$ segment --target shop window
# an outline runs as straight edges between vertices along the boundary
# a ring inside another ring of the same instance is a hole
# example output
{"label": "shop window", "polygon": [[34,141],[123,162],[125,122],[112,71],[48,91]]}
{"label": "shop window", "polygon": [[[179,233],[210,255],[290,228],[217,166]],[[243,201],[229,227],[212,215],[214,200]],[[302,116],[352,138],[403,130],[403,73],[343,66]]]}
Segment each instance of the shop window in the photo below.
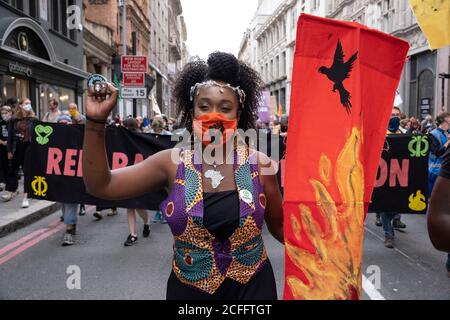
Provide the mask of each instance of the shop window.
{"label": "shop window", "polygon": [[[51,99],[56,99],[59,104],[60,111],[67,110],[70,103],[77,103],[74,90],[62,87],[56,85],[48,84],[44,83],[39,85],[39,102],[40,100],[39,109],[40,107],[39,114],[43,117],[49,110],[49,106],[48,101]],[[79,105],[79,110],[81,107]]]}
{"label": "shop window", "polygon": [[15,76],[9,75],[5,75],[3,78],[3,96],[7,99],[13,97],[17,97],[21,99],[30,97],[30,87],[29,80],[19,78]]}

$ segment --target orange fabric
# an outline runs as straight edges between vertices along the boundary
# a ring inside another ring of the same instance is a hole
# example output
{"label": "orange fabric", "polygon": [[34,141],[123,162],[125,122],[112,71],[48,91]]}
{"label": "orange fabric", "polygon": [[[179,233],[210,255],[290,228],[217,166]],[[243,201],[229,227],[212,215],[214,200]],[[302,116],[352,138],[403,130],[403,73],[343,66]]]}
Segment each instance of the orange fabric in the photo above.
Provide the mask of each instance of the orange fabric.
{"label": "orange fabric", "polygon": [[284,299],[360,299],[362,295],[362,264],[363,224],[373,189],[383,143],[399,80],[408,49],[407,42],[352,22],[344,22],[302,14],[299,18],[294,63],[286,163],[284,199],[286,257]]}
{"label": "orange fabric", "polygon": [[204,145],[208,145],[211,143],[211,139],[216,131],[214,130],[218,130],[222,131],[221,144],[224,144],[227,140],[231,138],[234,133],[237,129],[237,119],[229,119],[224,116],[220,113],[215,112],[211,112],[200,116],[195,118],[193,122],[193,128],[194,132],[198,137],[202,138],[202,142]]}

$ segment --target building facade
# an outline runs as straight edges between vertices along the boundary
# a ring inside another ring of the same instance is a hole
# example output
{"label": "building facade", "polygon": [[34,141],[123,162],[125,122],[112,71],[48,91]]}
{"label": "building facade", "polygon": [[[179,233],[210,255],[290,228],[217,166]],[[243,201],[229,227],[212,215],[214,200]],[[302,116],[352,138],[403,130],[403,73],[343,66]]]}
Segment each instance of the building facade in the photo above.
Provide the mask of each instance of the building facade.
{"label": "building facade", "polygon": [[276,1],[264,0],[260,0],[257,11],[249,27],[246,31],[242,40],[238,57],[252,66],[255,70],[259,71],[264,83],[264,90],[270,91],[270,95],[273,97],[275,112],[280,108],[283,114],[288,114],[290,107],[290,98],[292,74],[297,26],[297,22],[299,15],[303,12],[323,16],[325,15],[326,4],[326,0],[280,0]]}
{"label": "building facade", "polygon": [[[87,30],[85,40],[85,64],[86,68],[90,73],[94,71],[102,74],[118,84],[121,80],[122,75],[120,63],[120,58],[123,52],[122,30],[123,32],[122,20],[123,8],[122,1],[110,0],[84,0],[86,28]],[[151,24],[150,13],[150,0],[126,0],[126,50],[127,55],[138,55],[147,56],[150,63]],[[125,100],[120,100],[114,112],[119,113],[122,119],[130,115],[137,116],[149,116],[152,112],[152,106],[150,93],[156,80],[152,77],[152,70],[149,62],[149,70],[145,77],[148,95],[145,99]]]}
{"label": "building facade", "polygon": [[3,101],[14,96],[21,98],[29,97],[37,116],[42,118],[48,110],[48,100],[55,97],[60,103],[61,110],[67,109],[69,103],[74,102],[81,106],[83,105],[83,81],[89,75],[83,71],[83,36],[81,23],[82,11],[82,0],[31,0],[27,1],[3,0],[0,3],[0,76],[1,100]]}
{"label": "building facade", "polygon": [[327,16],[334,19],[355,21],[390,34],[408,41],[410,45],[408,60],[405,65],[399,87],[403,102],[400,106],[407,115],[418,117],[423,117],[428,114],[435,116],[442,111],[449,110],[449,80],[439,79],[439,73],[449,74],[450,67],[450,47],[443,48],[438,50],[430,50],[426,39],[419,27],[407,0],[335,0],[327,2]]}
{"label": "building facade", "polygon": [[168,77],[169,49],[169,0],[150,0],[149,2],[151,14],[150,18],[152,22],[150,31],[151,35],[150,65],[152,73],[156,80],[155,86],[152,91],[152,98],[154,109],[159,109],[163,114],[167,109],[168,111],[170,98],[169,94],[170,86],[170,82]]}

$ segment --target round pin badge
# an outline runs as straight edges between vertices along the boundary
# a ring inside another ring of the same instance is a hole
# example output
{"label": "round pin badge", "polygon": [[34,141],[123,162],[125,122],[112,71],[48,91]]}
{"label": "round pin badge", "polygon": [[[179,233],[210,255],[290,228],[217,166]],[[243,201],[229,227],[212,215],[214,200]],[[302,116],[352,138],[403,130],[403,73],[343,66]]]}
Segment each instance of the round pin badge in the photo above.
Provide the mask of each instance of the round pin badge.
{"label": "round pin badge", "polygon": [[107,80],[104,76],[97,74],[92,74],[88,79],[87,84],[89,89],[92,90],[95,96],[99,96],[106,95],[107,91]]}
{"label": "round pin badge", "polygon": [[240,197],[245,203],[249,204],[253,202],[253,196],[251,192],[245,189],[244,189],[240,191]]}

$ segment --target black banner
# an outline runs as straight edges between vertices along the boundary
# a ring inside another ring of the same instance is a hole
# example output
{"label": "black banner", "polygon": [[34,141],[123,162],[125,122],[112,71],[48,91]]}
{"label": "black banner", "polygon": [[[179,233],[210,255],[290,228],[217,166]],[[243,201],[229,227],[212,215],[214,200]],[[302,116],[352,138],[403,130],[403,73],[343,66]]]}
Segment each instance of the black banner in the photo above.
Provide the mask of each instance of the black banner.
{"label": "black banner", "polygon": [[[115,201],[99,199],[88,194],[85,188],[82,176],[82,150],[84,134],[84,125],[70,125],[46,123],[38,123],[35,128],[32,142],[27,155],[26,172],[30,173],[25,182],[25,190],[31,198],[61,202],[97,205],[104,207],[137,208],[157,210],[159,205],[167,196],[166,190],[149,193],[134,199]],[[171,142],[171,136],[156,135],[143,133],[133,133],[122,127],[111,126],[106,129],[106,146],[110,167],[114,169],[138,163],[153,154],[165,149],[172,148],[176,142]]]}
{"label": "black banner", "polygon": [[369,212],[421,213],[426,213],[428,202],[428,157],[430,142],[427,136],[423,135],[388,135],[385,141],[376,179],[374,191],[372,197],[372,202],[369,208]]}
{"label": "black banner", "polygon": [[[82,177],[82,148],[85,126],[44,123],[38,123],[35,128],[33,140],[28,152],[26,170],[29,173],[25,182],[25,190],[31,198],[60,202],[98,205],[104,207],[139,208],[157,210],[160,203],[167,197],[166,190],[148,193],[138,198],[119,201],[104,200],[89,195],[86,191]],[[386,139],[377,175],[369,212],[426,213],[428,198],[427,192],[429,139],[425,135],[389,135]],[[135,164],[162,150],[171,148],[177,143],[168,136],[141,133],[135,134],[122,127],[111,126],[106,129],[106,146],[110,167],[114,169]],[[266,149],[266,153],[274,160],[281,159],[277,177],[282,191],[283,186],[285,139],[269,134],[259,136],[258,149]],[[267,139],[265,145],[260,144],[262,136]],[[272,152],[274,147],[279,147],[278,154]]]}

